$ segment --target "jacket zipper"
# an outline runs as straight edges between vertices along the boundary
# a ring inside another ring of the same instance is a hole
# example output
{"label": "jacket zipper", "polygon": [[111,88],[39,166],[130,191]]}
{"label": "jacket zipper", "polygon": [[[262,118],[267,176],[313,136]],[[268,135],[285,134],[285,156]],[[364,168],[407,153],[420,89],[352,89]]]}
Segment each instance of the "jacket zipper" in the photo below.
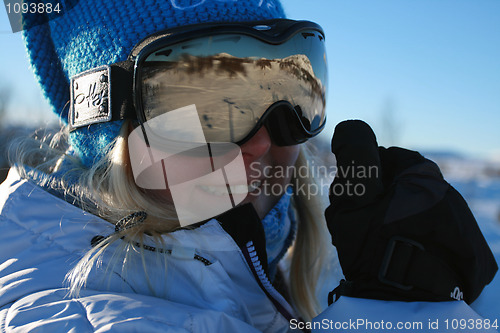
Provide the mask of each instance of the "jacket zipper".
{"label": "jacket zipper", "polygon": [[263,268],[259,258],[256,250],[252,241],[246,242],[246,248],[242,248],[244,256],[248,263],[258,283],[261,288],[277,309],[289,322],[296,317],[293,310],[291,306],[283,297],[274,287],[271,283],[268,277]]}

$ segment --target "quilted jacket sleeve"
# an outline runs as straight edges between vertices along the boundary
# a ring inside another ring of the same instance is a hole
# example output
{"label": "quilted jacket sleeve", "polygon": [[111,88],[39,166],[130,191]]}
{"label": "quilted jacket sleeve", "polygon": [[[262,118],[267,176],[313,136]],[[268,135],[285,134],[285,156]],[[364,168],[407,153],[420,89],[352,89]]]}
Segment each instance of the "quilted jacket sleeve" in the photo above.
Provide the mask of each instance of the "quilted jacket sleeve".
{"label": "quilted jacket sleeve", "polygon": [[135,294],[106,293],[89,290],[84,290],[79,298],[69,299],[65,297],[67,293],[67,289],[53,289],[32,294],[4,307],[0,311],[1,332],[139,332],[240,332],[257,333],[256,329],[239,320],[219,312],[195,308],[152,297]]}

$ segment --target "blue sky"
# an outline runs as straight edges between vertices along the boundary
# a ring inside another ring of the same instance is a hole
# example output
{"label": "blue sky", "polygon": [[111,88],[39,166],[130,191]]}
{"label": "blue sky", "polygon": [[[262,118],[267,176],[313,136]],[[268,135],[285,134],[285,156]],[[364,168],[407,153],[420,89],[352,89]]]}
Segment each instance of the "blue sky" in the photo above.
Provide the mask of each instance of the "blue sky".
{"label": "blue sky", "polygon": [[[397,145],[420,150],[450,150],[476,157],[500,157],[500,0],[282,0],[289,18],[312,20],[322,25],[327,35],[328,58],[330,69],[330,88],[328,106],[329,126],[323,135],[329,137],[335,125],[342,120],[356,118],[365,120],[372,126],[383,145]],[[0,87],[9,86],[14,94],[7,119],[16,123],[44,121],[53,119],[35,84],[25,56],[20,34],[11,34],[4,7],[0,9],[0,44],[2,48],[0,66]]]}

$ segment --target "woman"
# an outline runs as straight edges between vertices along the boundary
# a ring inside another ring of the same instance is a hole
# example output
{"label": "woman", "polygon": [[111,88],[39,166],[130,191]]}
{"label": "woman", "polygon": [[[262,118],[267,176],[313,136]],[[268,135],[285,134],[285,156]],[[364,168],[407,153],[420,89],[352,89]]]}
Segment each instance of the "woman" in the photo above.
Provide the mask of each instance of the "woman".
{"label": "woman", "polygon": [[[81,1],[67,13],[23,32],[34,72],[54,109],[69,126],[51,139],[19,144],[17,166],[3,185],[2,236],[5,248],[2,252],[2,327],[45,330],[112,331],[132,330],[163,331],[169,329],[230,332],[283,331],[303,327],[322,311],[316,293],[321,270],[333,261],[328,255],[329,237],[318,197],[297,189],[312,188],[313,176],[296,170],[306,170],[309,158],[303,142],[321,132],[325,122],[326,59],[322,29],[313,23],[282,20],[284,13],[279,1],[121,1]],[[381,299],[434,300],[409,294]],[[337,295],[373,298],[363,293],[339,291]],[[282,260],[289,249],[291,262],[288,274]],[[36,24],[39,17],[25,16],[25,25]],[[460,309],[473,319],[476,315],[463,304]],[[456,311],[447,301],[438,309]]]}

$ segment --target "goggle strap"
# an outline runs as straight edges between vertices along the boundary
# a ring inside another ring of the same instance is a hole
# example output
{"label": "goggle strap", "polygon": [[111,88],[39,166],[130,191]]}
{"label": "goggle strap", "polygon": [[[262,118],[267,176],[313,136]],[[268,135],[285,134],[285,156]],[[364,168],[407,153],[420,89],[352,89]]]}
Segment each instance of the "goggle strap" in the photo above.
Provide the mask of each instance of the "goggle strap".
{"label": "goggle strap", "polygon": [[134,105],[133,92],[133,75],[134,61],[127,60],[107,66],[98,67],[81,73],[71,78],[70,90],[70,109],[68,115],[68,122],[71,131],[81,127],[99,123],[127,119],[137,119]]}

